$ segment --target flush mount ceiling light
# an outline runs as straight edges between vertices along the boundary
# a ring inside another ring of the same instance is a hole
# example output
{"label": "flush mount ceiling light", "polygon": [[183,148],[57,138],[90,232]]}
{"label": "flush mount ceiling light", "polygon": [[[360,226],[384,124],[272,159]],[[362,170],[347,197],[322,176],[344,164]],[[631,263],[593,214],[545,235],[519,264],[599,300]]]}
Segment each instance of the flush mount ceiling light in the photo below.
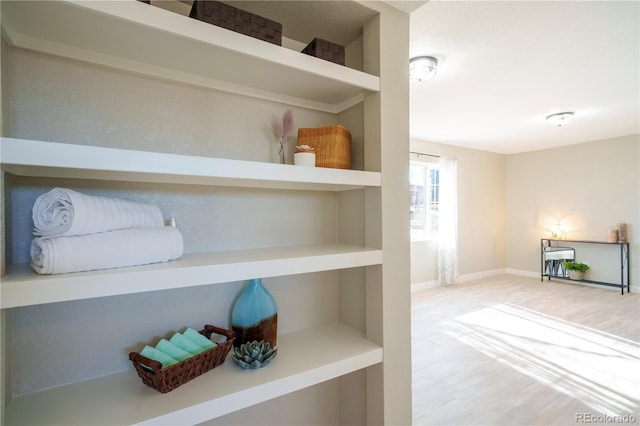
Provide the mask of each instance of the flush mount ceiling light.
{"label": "flush mount ceiling light", "polygon": [[410,79],[416,81],[428,81],[434,78],[437,72],[438,60],[431,56],[419,56],[410,59],[409,72]]}
{"label": "flush mount ceiling light", "polygon": [[547,116],[546,119],[549,124],[559,127],[569,123],[573,120],[574,116],[574,112],[561,112],[563,113],[558,113]]}

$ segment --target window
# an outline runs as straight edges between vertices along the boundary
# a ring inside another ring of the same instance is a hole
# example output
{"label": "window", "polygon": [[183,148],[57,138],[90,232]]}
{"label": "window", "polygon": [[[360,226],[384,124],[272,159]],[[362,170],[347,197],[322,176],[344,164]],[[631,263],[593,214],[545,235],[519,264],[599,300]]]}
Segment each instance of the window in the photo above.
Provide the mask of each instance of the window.
{"label": "window", "polygon": [[440,187],[438,165],[432,163],[410,162],[410,216],[411,240],[414,241],[426,240],[435,238],[438,230],[438,216],[440,193],[439,189]]}

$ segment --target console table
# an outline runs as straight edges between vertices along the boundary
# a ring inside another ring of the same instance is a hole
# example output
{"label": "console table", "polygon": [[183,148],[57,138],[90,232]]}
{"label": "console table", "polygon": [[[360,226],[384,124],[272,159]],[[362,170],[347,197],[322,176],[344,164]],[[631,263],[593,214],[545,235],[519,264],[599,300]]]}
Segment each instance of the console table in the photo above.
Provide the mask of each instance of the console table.
{"label": "console table", "polygon": [[[553,278],[569,279],[566,275],[566,271],[562,268],[558,269],[558,264],[563,260],[573,260],[575,257],[575,249],[571,247],[558,246],[558,244],[566,245],[567,243],[586,244],[595,244],[619,247],[620,253],[620,283],[605,282],[592,280],[578,280],[581,282],[615,287],[619,287],[623,295],[626,280],[627,293],[630,289],[630,275],[629,256],[630,246],[628,242],[609,242],[582,240],[564,240],[549,238],[541,238],[541,282],[546,276],[549,280]],[[557,274],[560,270],[561,274]]]}

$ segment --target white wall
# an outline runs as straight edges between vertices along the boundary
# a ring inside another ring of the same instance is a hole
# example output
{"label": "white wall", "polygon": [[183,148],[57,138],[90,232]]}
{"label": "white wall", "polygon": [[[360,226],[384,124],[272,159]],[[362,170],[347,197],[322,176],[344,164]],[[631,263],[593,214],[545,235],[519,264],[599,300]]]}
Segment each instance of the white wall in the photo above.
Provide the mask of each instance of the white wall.
{"label": "white wall", "polygon": [[[462,279],[471,275],[502,270],[506,267],[505,246],[505,159],[503,155],[420,140],[411,139],[411,151],[456,158],[458,162],[459,256],[459,273]],[[424,242],[413,242],[411,246],[411,283],[416,284],[437,280],[436,258],[437,246],[433,240]]]}
{"label": "white wall", "polygon": [[[110,69],[17,49],[11,49],[7,69],[10,81],[10,127],[12,136],[17,137],[91,145],[107,145],[113,147],[256,161],[266,161],[272,159],[277,146],[270,128],[270,118],[274,115],[280,117],[289,107],[281,104],[173,82],[114,71]],[[334,114],[316,112],[303,108],[291,108],[294,113],[294,130],[290,133],[287,147],[290,155],[294,150],[297,128],[336,124],[337,118]],[[100,120],[100,126],[96,126],[96,120]]]}
{"label": "white wall", "polygon": [[[548,236],[547,227],[559,219],[568,230],[567,238],[606,241],[608,229],[620,222],[628,223],[628,237],[631,244],[631,284],[640,292],[640,177],[638,164],[640,160],[640,139],[638,135],[629,136],[507,156],[413,139],[410,150],[437,155],[445,155],[458,158],[460,266],[461,279],[502,270],[529,275],[538,275],[540,271],[540,238]],[[587,261],[591,266],[589,279],[619,282],[619,250],[605,246],[576,246],[578,260]],[[411,284],[432,283],[437,279],[437,244],[433,241],[411,243]]]}
{"label": "white wall", "polygon": [[[619,222],[628,223],[628,238],[631,244],[631,283],[637,285],[639,281],[640,245],[640,179],[638,163],[640,154],[640,139],[638,135],[622,137],[508,156],[506,161],[507,231],[507,266],[515,270],[536,273],[540,272],[539,246],[541,237],[550,236],[546,230],[550,224],[559,221],[567,228],[567,238],[575,239],[607,241],[607,229]],[[584,246],[577,249],[576,256],[579,260],[587,261],[591,264],[590,278],[600,280],[619,280],[619,272],[615,269],[619,261],[619,252],[612,247],[594,248]]]}

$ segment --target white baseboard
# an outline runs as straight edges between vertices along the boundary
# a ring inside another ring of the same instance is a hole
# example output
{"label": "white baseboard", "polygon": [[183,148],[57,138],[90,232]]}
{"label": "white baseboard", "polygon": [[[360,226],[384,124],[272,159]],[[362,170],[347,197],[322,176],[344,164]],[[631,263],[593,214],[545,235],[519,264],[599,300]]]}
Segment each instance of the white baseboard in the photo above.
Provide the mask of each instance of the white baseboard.
{"label": "white baseboard", "polygon": [[463,282],[490,277],[500,275],[504,275],[507,271],[504,269],[494,269],[496,270],[491,270],[461,275],[458,280],[459,282]]}
{"label": "white baseboard", "polygon": [[540,278],[541,276],[540,272],[536,272],[524,270],[510,268],[506,268],[506,274],[508,274],[527,277],[534,278]]}
{"label": "white baseboard", "polygon": [[[509,274],[527,277],[536,278],[540,278],[540,272],[535,272],[523,270],[507,268],[505,273]],[[620,291],[620,287],[606,286],[595,284],[579,282],[564,280],[565,283],[587,286],[596,288],[605,289],[616,291]],[[640,293],[640,285],[636,284],[631,284],[629,288],[629,293]],[[626,287],[625,292],[626,294]]]}
{"label": "white baseboard", "polygon": [[438,282],[437,280],[433,280],[431,281],[416,283],[411,285],[411,291],[412,293],[421,290],[434,288],[438,286]]}
{"label": "white baseboard", "polygon": [[[540,272],[536,272],[510,268],[505,268],[460,275],[458,281],[462,282],[485,278],[498,275],[508,274],[532,278],[540,278]],[[438,287],[438,281],[435,280],[411,284],[411,292],[421,291],[419,290],[434,288]],[[583,285],[598,288],[619,291],[619,287],[604,286],[595,284],[572,282],[566,281],[572,284]],[[630,293],[640,293],[640,284],[631,284],[630,289]]]}
{"label": "white baseboard", "polygon": [[[474,280],[493,276],[505,274],[505,269],[495,269],[497,270],[492,270],[462,275],[458,277],[458,282],[462,282]],[[431,281],[416,283],[411,285],[411,291],[413,292],[425,289],[428,289],[438,287],[438,280],[433,280]]]}

